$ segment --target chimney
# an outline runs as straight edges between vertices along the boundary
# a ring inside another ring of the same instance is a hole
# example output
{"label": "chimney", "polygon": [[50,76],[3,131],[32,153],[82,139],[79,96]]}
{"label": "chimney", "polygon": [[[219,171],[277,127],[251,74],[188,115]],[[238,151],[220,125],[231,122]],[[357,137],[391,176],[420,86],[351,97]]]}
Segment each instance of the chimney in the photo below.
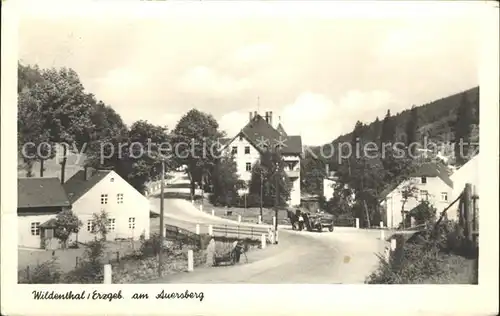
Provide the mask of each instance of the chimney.
{"label": "chimney", "polygon": [[266,122],[269,123],[269,112],[266,111],[265,113],[265,117],[264,117]]}
{"label": "chimney", "polygon": [[251,110],[249,113],[249,121],[251,121],[253,117]]}
{"label": "chimney", "polygon": [[254,116],[252,117],[256,117],[258,113],[257,111],[254,111]]}
{"label": "chimney", "polygon": [[272,111],[269,111],[268,114],[268,123],[272,126],[273,126],[272,117]]}

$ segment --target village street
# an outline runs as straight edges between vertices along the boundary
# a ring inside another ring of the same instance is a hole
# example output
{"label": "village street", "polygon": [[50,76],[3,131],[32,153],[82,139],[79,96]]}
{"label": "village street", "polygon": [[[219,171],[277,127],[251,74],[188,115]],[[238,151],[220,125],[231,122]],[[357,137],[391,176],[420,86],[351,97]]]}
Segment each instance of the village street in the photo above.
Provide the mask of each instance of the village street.
{"label": "village street", "polygon": [[[357,230],[353,228],[338,228],[333,232],[316,233],[312,232],[298,232],[287,229],[279,229],[279,245],[269,245],[265,250],[255,250],[248,253],[248,264],[243,255],[239,265],[214,267],[197,267],[193,272],[167,276],[161,279],[150,281],[157,283],[304,283],[363,283],[365,279],[375,268],[378,262],[375,253],[382,252],[386,244],[380,240],[380,232],[376,230]],[[165,200],[165,223],[178,226],[189,230],[194,231],[196,224],[200,224],[200,233],[207,233],[207,224],[238,225],[233,221],[212,216],[193,207],[190,202],[185,200],[169,198]],[[153,211],[159,213],[160,200],[157,194],[153,194],[150,199]],[[184,192],[188,189],[178,188],[166,188],[164,192]],[[153,219],[151,231],[158,231],[159,219]],[[186,180],[179,180],[174,183],[181,183]],[[252,225],[244,222],[239,225]]]}

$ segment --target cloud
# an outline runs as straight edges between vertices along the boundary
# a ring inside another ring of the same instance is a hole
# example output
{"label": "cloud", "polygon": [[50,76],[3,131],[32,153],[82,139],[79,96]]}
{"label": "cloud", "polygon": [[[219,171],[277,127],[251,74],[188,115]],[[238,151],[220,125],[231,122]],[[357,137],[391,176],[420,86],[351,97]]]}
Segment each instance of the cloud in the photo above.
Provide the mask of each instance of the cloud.
{"label": "cloud", "polygon": [[249,80],[245,78],[235,78],[231,76],[217,73],[215,70],[204,66],[196,66],[198,67],[191,68],[182,75],[179,82],[179,89],[185,93],[192,93],[205,94],[215,96],[225,96],[234,95],[250,88],[251,84]]}
{"label": "cloud", "polygon": [[241,63],[245,64],[254,63],[260,63],[271,58],[274,52],[274,49],[272,45],[268,43],[256,43],[258,44],[248,45],[240,48],[236,50],[233,56],[233,61],[237,64]]}
{"label": "cloud", "polygon": [[232,111],[221,116],[222,117],[218,120],[220,129],[226,132],[228,137],[233,137],[248,123],[249,119],[249,114],[250,110],[245,112],[244,110]]}
{"label": "cloud", "polygon": [[303,143],[311,145],[320,145],[331,141],[342,134],[351,132],[357,119],[367,123],[371,122],[377,115],[383,114],[386,109],[392,106],[393,107],[396,102],[391,94],[387,91],[377,90],[370,91],[350,90],[335,102],[326,96],[321,94],[310,92],[305,92],[299,95],[294,102],[283,107],[282,112],[283,123],[288,134],[298,134],[302,135]]}

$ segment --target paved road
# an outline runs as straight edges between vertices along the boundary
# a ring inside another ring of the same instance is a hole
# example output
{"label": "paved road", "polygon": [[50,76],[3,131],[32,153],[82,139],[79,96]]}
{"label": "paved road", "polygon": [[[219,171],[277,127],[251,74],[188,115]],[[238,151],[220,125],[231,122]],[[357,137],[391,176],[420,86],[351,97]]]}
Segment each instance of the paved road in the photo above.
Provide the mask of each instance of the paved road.
{"label": "paved road", "polygon": [[[244,264],[244,256],[240,265],[205,268],[205,267],[196,268],[194,272],[171,275],[152,282],[157,283],[258,283],[262,284],[283,283],[339,283],[350,284],[363,283],[367,275],[376,267],[378,260],[375,253],[383,251],[386,243],[380,240],[380,232],[350,229],[337,229],[333,232],[316,233],[312,232],[297,232],[281,228],[279,238],[279,244],[270,246],[263,250],[248,252],[248,263]],[[174,225],[194,231],[196,223],[200,223],[201,233],[206,232],[208,224],[235,224],[235,222],[225,219],[214,217],[198,210],[188,201],[179,199],[165,199],[165,223]],[[159,197],[150,197],[153,210],[159,211]],[[159,231],[159,219],[154,219],[152,226],[152,231]],[[185,189],[167,188],[166,192],[178,192]]]}

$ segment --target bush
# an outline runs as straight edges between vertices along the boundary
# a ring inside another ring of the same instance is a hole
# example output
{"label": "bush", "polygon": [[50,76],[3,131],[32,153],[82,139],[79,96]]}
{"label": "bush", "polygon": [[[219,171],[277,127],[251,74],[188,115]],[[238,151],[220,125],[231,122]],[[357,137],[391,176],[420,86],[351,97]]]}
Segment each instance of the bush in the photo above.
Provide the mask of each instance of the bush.
{"label": "bush", "polygon": [[169,249],[164,245],[162,240],[159,235],[160,234],[152,234],[148,240],[141,238],[141,244],[140,251],[142,256],[146,258],[146,257],[150,257],[157,256],[161,250],[165,251]]}
{"label": "bush", "polygon": [[420,225],[431,222],[434,222],[436,218],[436,212],[437,212],[436,208],[431,205],[428,201],[424,201],[414,208],[409,212],[410,217],[412,217],[415,219],[415,223],[416,225]]}
{"label": "bush", "polygon": [[58,264],[54,258],[36,265],[35,267],[29,268],[25,270],[18,271],[18,283],[43,284],[50,284],[57,283],[61,280],[61,275]]}
{"label": "bush", "polygon": [[105,245],[103,240],[99,240],[95,240],[87,243],[85,252],[84,253],[84,259],[94,264],[100,263],[104,255],[105,249]]}
{"label": "bush", "polygon": [[78,267],[64,275],[63,280],[62,278],[63,283],[91,284],[95,284],[102,283],[104,278],[103,273],[103,265],[97,262],[83,261]]}

